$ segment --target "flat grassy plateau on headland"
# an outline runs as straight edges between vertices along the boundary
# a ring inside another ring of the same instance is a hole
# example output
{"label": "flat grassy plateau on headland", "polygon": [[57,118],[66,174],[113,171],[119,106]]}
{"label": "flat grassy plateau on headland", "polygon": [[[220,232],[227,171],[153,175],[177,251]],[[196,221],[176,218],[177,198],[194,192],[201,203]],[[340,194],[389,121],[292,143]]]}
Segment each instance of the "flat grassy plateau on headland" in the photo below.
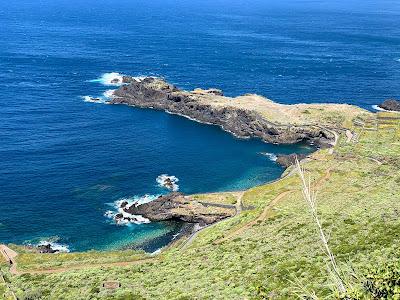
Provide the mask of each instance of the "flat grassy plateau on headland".
{"label": "flat grassy plateau on headland", "polygon": [[[16,275],[10,274],[7,265],[1,264],[2,270],[16,295],[22,299],[290,299],[315,295],[319,298],[333,299],[339,297],[335,292],[335,287],[327,270],[327,259],[323,251],[316,228],[302,195],[299,176],[289,169],[282,180],[250,189],[242,197],[243,206],[252,208],[200,232],[188,247],[180,247],[184,240],[178,241],[159,255],[151,257],[143,253],[128,251],[75,253],[67,254],[39,254],[26,251],[17,257],[18,271],[56,270],[51,273],[29,273]],[[311,186],[318,194],[318,210],[324,229],[329,237],[329,243],[348,286],[348,293],[355,299],[373,299],[377,284],[385,280],[394,286],[390,295],[396,295],[396,277],[399,271],[400,225],[400,122],[398,114],[390,113],[373,114],[357,108],[341,106],[333,111],[329,105],[298,105],[287,113],[289,124],[291,112],[298,111],[305,122],[313,121],[336,130],[340,137],[333,151],[326,149],[317,151],[303,164],[307,176],[311,177]],[[197,196],[197,200],[233,204],[235,195],[222,197],[215,194]],[[114,290],[101,287],[105,281],[119,281],[120,287]],[[137,261],[121,265],[100,267],[104,263]],[[266,112],[265,118],[274,118],[273,112]],[[292,116],[299,123],[298,115]],[[61,273],[56,268],[63,268]]]}

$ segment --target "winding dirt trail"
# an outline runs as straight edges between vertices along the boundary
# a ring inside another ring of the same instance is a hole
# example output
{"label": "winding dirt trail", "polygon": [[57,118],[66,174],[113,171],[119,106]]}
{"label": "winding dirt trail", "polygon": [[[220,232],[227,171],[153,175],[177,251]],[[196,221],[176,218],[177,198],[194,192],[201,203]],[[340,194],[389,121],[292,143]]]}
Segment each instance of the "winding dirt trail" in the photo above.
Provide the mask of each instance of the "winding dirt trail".
{"label": "winding dirt trail", "polygon": [[10,270],[11,274],[15,274],[17,272],[16,267],[16,258],[18,254],[18,253],[11,249],[5,245],[1,244],[0,247],[0,251],[3,256],[5,259],[10,265]]}
{"label": "winding dirt trail", "polygon": [[350,130],[346,130],[345,135],[346,133],[346,139],[347,137],[346,143],[350,143],[353,139],[354,135]]}
{"label": "winding dirt trail", "polygon": [[109,263],[80,264],[80,265],[65,267],[41,270],[37,270],[17,271],[17,263],[16,259],[19,254],[5,245],[0,245],[0,252],[9,263],[10,265],[10,272],[12,275],[35,274],[46,274],[59,273],[68,271],[73,270],[78,270],[92,268],[103,268],[120,266],[121,267],[140,264],[150,262],[156,261],[156,258],[147,258],[134,261],[115,262]]}
{"label": "winding dirt trail", "polygon": [[[272,210],[274,207],[285,199],[285,197],[292,193],[296,192],[296,190],[289,190],[281,193],[277,196],[270,202],[266,206],[260,216],[256,219],[250,222],[245,224],[234,231],[230,233],[225,237],[215,241],[216,244],[220,244],[242,233],[253,226],[260,222],[267,220],[272,214]],[[319,188],[322,184],[330,178],[331,174],[331,168],[328,168],[324,176],[317,181],[314,185],[315,190]]]}
{"label": "winding dirt trail", "polygon": [[[203,227],[195,232],[191,234],[191,236],[181,245],[180,250],[183,250],[190,246],[199,234],[202,231],[207,228],[210,228],[220,223],[221,222],[219,222]],[[227,220],[237,216],[238,215],[242,212],[243,208],[243,204],[242,199],[245,193],[244,190],[237,195],[237,201],[235,205],[236,209],[236,214],[224,220]]]}
{"label": "winding dirt trail", "polygon": [[60,273],[70,271],[86,269],[97,268],[121,267],[136,265],[150,262],[154,262],[157,258],[150,258],[146,259],[143,259],[135,261],[127,262],[101,263],[97,264],[84,264],[73,266],[57,268],[51,269],[39,270],[17,271],[15,268],[15,272],[11,272],[11,269],[10,272],[14,275],[18,275],[29,274],[33,275],[48,274]]}
{"label": "winding dirt trail", "polygon": [[270,213],[273,207],[279,203],[283,198],[295,191],[285,191],[272,200],[264,209],[260,216],[256,219],[240,227],[223,238],[216,241],[215,243],[218,244],[230,239],[235,236],[241,233],[242,233],[249,228],[261,221],[263,221],[267,219],[270,215]]}

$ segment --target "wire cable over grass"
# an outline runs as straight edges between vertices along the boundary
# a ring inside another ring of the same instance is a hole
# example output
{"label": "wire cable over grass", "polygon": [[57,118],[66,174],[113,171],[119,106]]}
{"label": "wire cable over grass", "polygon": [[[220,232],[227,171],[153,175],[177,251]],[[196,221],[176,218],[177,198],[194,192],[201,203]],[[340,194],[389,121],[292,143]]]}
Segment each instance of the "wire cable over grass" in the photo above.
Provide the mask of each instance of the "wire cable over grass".
{"label": "wire cable over grass", "polygon": [[310,179],[306,180],[304,170],[301,165],[297,157],[296,158],[296,165],[302,184],[302,191],[303,197],[307,204],[310,210],[312,217],[318,228],[319,234],[325,253],[329,260],[328,268],[331,274],[340,293],[345,293],[346,289],[344,283],[342,279],[333,253],[330,248],[319,217],[318,215],[316,203],[317,198],[317,194],[311,188],[311,184]]}

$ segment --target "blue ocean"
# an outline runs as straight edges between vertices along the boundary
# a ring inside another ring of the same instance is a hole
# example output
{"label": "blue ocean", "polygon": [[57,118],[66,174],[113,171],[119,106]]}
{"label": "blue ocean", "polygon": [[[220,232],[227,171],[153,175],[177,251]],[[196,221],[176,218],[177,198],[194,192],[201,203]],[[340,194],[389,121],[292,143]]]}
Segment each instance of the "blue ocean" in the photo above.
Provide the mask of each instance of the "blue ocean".
{"label": "blue ocean", "polygon": [[52,241],[72,251],[113,249],[139,247],[152,252],[169,242],[179,232],[182,223],[160,223],[117,225],[104,214],[115,209],[115,202],[122,199],[138,199],[168,193],[156,180],[162,173],[178,177],[180,192],[195,193],[246,189],[278,178],[284,170],[273,159],[275,154],[308,153],[313,149],[306,145],[270,145],[257,140],[240,140],[214,126],[196,123],[181,117],[156,111],[84,102],[85,96],[102,96],[109,88],[105,79],[112,72],[137,76],[161,76],[183,89],[219,87],[229,96],[251,93],[261,94],[280,103],[325,102],[354,104],[368,109],[389,97],[400,98],[400,2],[388,0],[372,1],[286,0],[282,1],[208,0],[22,0],[8,1],[2,0],[0,9],[0,242],[25,244]]}

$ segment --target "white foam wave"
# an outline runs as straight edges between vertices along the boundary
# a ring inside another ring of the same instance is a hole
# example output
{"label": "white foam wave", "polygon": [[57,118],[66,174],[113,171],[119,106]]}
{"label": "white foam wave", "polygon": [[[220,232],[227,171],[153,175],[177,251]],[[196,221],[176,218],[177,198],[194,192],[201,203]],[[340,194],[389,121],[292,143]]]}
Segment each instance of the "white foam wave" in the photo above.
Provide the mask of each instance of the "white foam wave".
{"label": "white foam wave", "polygon": [[116,213],[110,210],[107,210],[104,214],[105,217],[113,219],[111,218],[114,218],[115,214]]}
{"label": "white foam wave", "polygon": [[136,215],[130,214],[126,212],[121,208],[118,209],[118,214],[123,216],[119,218],[114,218],[117,224],[121,225],[125,225],[133,223],[138,225],[150,223],[150,220],[140,215]]}
{"label": "white foam wave", "polygon": [[37,246],[45,246],[50,245],[51,249],[59,253],[69,253],[70,251],[69,247],[67,245],[61,244],[54,242],[43,240],[38,243]]}
{"label": "white foam wave", "polygon": [[268,157],[271,161],[276,162],[277,160],[277,155],[276,155],[272,153],[264,152],[260,152],[261,155]]}
{"label": "white foam wave", "polygon": [[149,255],[154,256],[160,254],[162,250],[162,248],[160,248],[156,250]]}
{"label": "white foam wave", "polygon": [[157,195],[147,195],[141,196],[137,196],[130,198],[123,198],[119,200],[114,202],[113,204],[115,211],[109,210],[104,213],[105,217],[112,219],[119,225],[127,225],[132,223],[140,225],[141,224],[145,224],[150,223],[150,220],[140,215],[134,215],[127,212],[125,210],[130,208],[133,205],[138,206],[142,204],[147,203],[154,200],[160,196]]}
{"label": "white foam wave", "polygon": [[103,98],[94,97],[88,96],[83,96],[80,98],[82,98],[84,102],[96,103],[107,104],[107,101]]}
{"label": "white foam wave", "polygon": [[109,99],[110,99],[114,98],[114,94],[115,90],[113,89],[108,89],[110,90],[106,90],[103,94],[104,98]]}
{"label": "white foam wave", "polygon": [[[209,122],[201,121],[198,120],[189,116],[182,114],[173,112],[166,110],[165,111],[167,114],[176,115],[183,117],[189,120],[203,124],[212,125],[216,125],[214,124]],[[150,108],[152,108],[151,106]]]}
{"label": "white foam wave", "polygon": [[400,112],[388,110],[382,108],[377,105],[372,105],[372,108],[377,111],[391,112],[394,113],[400,113]]}
{"label": "white foam wave", "polygon": [[374,110],[381,111],[388,111],[382,108],[377,105],[372,105],[372,107]]}
{"label": "white foam wave", "polygon": [[115,72],[110,72],[112,73],[104,73],[100,78],[89,81],[92,82],[100,83],[107,86],[121,86],[123,83],[123,75],[119,73]]}
{"label": "white foam wave", "polygon": [[170,176],[166,174],[162,174],[156,178],[156,182],[157,182],[159,186],[166,188],[172,191],[178,191],[179,189],[179,185],[176,183],[180,181],[179,180],[176,176]]}

